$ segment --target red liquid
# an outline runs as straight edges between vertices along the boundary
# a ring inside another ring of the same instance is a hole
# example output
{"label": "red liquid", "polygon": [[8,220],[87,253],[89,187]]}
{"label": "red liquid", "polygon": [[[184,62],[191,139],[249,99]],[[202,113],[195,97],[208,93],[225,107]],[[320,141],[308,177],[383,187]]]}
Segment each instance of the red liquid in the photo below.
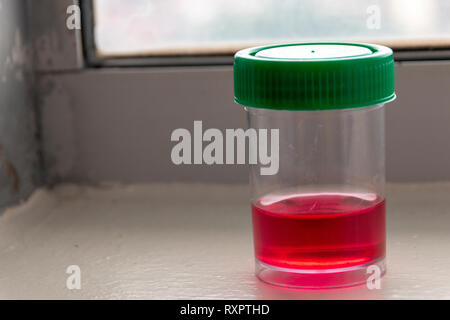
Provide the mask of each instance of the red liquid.
{"label": "red liquid", "polygon": [[276,201],[267,201],[267,197],[252,206],[255,252],[257,259],[262,262],[272,266],[295,269],[314,270],[345,268],[367,264],[384,257],[385,253],[385,201],[379,198],[347,194],[324,194],[299,195],[287,196]]}

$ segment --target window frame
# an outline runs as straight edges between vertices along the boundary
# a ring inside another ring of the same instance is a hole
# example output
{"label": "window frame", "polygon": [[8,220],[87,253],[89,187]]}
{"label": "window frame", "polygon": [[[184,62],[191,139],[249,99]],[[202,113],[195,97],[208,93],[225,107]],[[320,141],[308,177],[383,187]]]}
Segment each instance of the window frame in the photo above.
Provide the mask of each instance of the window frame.
{"label": "window frame", "polygon": [[[182,66],[209,66],[232,65],[234,60],[233,54],[223,55],[189,55],[169,56],[165,55],[157,56],[146,56],[102,57],[97,54],[94,32],[94,17],[93,0],[81,0],[81,4],[83,51],[87,67],[152,67],[171,66],[175,67]],[[410,48],[393,48],[395,61],[399,62],[406,61],[435,61],[450,60],[450,44],[446,47],[434,47]]]}

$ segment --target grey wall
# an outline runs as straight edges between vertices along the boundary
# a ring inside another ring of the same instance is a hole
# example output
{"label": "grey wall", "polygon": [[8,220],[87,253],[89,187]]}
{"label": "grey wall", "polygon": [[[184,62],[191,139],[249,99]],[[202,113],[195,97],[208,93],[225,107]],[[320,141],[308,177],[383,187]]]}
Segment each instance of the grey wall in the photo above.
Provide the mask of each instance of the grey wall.
{"label": "grey wall", "polygon": [[[205,68],[116,69],[44,74],[39,76],[39,109],[42,116],[43,142],[46,171],[50,183],[69,181],[87,183],[106,181],[139,182],[164,181],[245,183],[248,177],[246,168],[242,166],[176,166],[171,163],[170,154],[173,145],[170,141],[171,131],[177,128],[192,128],[194,120],[203,120],[205,128],[236,128],[245,127],[245,113],[233,102],[232,67]],[[441,61],[432,63],[404,63],[396,65],[396,89],[399,98],[387,106],[387,177],[389,181],[425,181],[450,180],[450,63]]]}
{"label": "grey wall", "polygon": [[68,17],[67,10],[69,6],[74,4],[79,5],[79,0],[27,0],[29,14],[29,22],[34,50],[34,68],[36,72],[59,72],[81,68],[83,64],[81,36],[81,30],[76,29],[70,30],[67,28],[66,23]]}
{"label": "grey wall", "polygon": [[[247,181],[247,169],[243,166],[176,166],[171,163],[170,152],[173,145],[170,141],[170,133],[177,128],[192,128],[193,120],[203,120],[204,126],[222,129],[245,127],[245,115],[241,108],[233,103],[232,66],[222,67],[99,69],[85,69],[81,53],[80,31],[66,29],[67,6],[78,2],[74,0],[28,0],[30,5],[37,76],[37,104],[41,129],[43,157],[47,182],[51,184],[62,182],[95,183],[105,181],[138,182],[166,181],[235,183]],[[425,181],[450,180],[450,61],[437,61],[428,63],[408,63],[396,64],[396,83],[398,99],[387,106],[387,178],[391,181]]]}
{"label": "grey wall", "polygon": [[36,124],[33,106],[32,48],[27,25],[27,13],[26,0],[0,0],[0,7],[0,210],[6,206],[22,199],[29,195],[39,183],[40,179],[38,150],[36,136]]}

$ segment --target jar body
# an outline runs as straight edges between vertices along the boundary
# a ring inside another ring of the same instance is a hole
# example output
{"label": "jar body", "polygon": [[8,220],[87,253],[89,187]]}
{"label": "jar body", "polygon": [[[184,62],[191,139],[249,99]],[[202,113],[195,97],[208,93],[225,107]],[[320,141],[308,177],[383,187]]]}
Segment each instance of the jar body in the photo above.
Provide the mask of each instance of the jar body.
{"label": "jar body", "polygon": [[[385,197],[384,193],[385,179],[385,154],[384,105],[333,110],[291,111],[253,108],[247,107],[249,129],[277,129],[279,134],[278,149],[278,171],[274,174],[261,174],[264,164],[251,165],[250,172],[251,197],[256,268],[257,276],[268,283],[286,286],[310,288],[340,287],[354,285],[365,282],[371,274],[382,275],[385,271]],[[268,146],[268,150],[277,150]]]}

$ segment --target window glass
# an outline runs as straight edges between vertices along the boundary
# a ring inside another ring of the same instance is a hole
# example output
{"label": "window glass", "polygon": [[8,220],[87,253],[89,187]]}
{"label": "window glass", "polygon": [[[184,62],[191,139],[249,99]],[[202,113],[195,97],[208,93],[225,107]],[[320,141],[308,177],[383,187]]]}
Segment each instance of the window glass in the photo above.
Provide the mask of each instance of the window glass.
{"label": "window glass", "polygon": [[333,40],[342,41],[367,41],[385,44],[398,48],[407,47],[441,47],[450,45],[450,0],[340,0],[145,0],[93,0],[95,27],[95,42],[99,54],[104,56],[169,55],[202,54],[229,54],[243,47],[268,43]]}

